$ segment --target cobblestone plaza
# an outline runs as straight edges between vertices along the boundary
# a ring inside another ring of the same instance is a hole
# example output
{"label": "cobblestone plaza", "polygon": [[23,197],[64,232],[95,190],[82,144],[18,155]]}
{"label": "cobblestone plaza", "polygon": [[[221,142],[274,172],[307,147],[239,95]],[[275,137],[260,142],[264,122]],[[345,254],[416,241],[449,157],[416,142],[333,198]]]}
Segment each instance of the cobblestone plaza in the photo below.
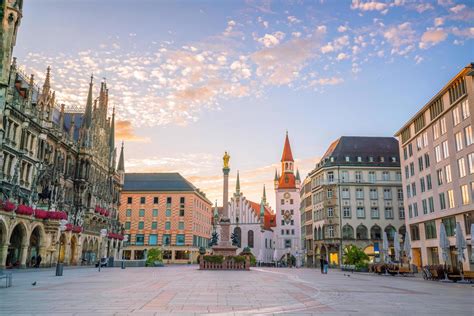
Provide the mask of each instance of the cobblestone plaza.
{"label": "cobblestone plaza", "polygon": [[294,314],[362,315],[473,315],[473,285],[425,281],[417,277],[388,277],[363,274],[353,274],[349,277],[343,272],[331,270],[327,276],[314,269],[254,268],[249,272],[237,271],[199,271],[195,265],[172,265],[162,268],[105,268],[100,272],[92,268],[75,268],[65,269],[63,277],[54,277],[54,271],[49,269],[18,271],[13,272],[13,288],[0,288],[0,315],[127,315],[161,315],[226,314],[245,315]]}

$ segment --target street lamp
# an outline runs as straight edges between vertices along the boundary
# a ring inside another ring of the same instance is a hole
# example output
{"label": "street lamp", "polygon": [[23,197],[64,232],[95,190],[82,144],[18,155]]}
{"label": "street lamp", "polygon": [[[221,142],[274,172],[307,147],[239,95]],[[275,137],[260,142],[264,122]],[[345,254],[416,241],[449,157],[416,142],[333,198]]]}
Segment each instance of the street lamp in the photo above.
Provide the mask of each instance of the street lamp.
{"label": "street lamp", "polygon": [[98,270],[100,273],[101,269],[101,246],[102,238],[104,238],[107,234],[107,229],[101,229],[100,232],[100,237],[101,237],[99,241],[99,257]]}
{"label": "street lamp", "polygon": [[56,276],[62,276],[63,274],[63,263],[60,262],[61,250],[61,245],[62,245],[61,241],[62,233],[66,230],[66,226],[68,222],[69,221],[62,219],[64,220],[60,220],[60,224],[59,231],[60,229],[59,244],[59,250],[57,259],[56,272]]}

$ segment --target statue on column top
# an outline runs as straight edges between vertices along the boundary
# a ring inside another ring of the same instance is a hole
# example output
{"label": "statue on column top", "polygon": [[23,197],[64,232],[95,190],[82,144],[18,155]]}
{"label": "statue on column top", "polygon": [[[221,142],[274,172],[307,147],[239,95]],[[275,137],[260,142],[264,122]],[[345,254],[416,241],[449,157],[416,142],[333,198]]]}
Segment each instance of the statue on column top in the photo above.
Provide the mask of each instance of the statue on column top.
{"label": "statue on column top", "polygon": [[228,155],[227,151],[226,151],[223,157],[224,168],[229,168],[229,165],[230,155]]}

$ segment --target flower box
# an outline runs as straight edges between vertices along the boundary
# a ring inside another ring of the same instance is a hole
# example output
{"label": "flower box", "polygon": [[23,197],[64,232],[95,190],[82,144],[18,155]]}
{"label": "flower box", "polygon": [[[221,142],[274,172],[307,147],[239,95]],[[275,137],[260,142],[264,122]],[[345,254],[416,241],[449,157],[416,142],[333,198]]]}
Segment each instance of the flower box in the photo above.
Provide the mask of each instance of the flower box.
{"label": "flower box", "polygon": [[67,220],[68,217],[66,212],[62,211],[57,211],[53,212],[46,212],[48,213],[48,217],[46,218],[53,220]]}
{"label": "flower box", "polygon": [[39,209],[35,209],[34,212],[34,214],[35,218],[40,219],[47,219],[48,217],[48,213],[50,212],[43,210]]}
{"label": "flower box", "polygon": [[7,200],[4,200],[2,204],[2,208],[7,212],[11,212],[15,210],[16,206],[15,204]]}
{"label": "flower box", "polygon": [[16,213],[20,215],[24,215],[29,216],[33,215],[34,211],[32,207],[25,205],[21,204],[20,206],[19,204],[16,210]]}
{"label": "flower box", "polygon": [[66,224],[66,231],[72,231],[74,233],[80,233],[84,230],[83,229],[81,226],[77,226],[72,224]]}

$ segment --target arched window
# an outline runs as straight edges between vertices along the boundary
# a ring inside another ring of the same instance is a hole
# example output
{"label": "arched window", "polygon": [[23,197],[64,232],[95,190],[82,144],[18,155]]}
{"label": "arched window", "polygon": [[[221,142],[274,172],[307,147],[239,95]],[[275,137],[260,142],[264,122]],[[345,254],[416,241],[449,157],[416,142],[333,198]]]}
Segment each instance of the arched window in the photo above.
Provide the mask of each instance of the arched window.
{"label": "arched window", "polygon": [[319,240],[323,240],[324,239],[323,235],[323,231],[321,227],[319,227],[318,230]]}
{"label": "arched window", "polygon": [[373,225],[371,229],[371,239],[380,240],[382,239],[381,228],[377,225]]}
{"label": "arched window", "polygon": [[253,230],[249,230],[248,233],[248,246],[249,248],[253,248],[254,246],[254,234]]}
{"label": "arched window", "polygon": [[343,236],[342,234],[343,239],[354,239],[354,231],[352,226],[348,224],[347,224],[343,226],[343,232],[342,230]]}
{"label": "arched window", "polygon": [[361,224],[357,227],[356,232],[356,238],[361,240],[365,240],[368,239],[368,232],[367,227]]}
{"label": "arched window", "polygon": [[385,231],[387,235],[388,240],[391,241],[395,238],[394,237],[396,230],[392,225],[388,225],[385,229]]}

